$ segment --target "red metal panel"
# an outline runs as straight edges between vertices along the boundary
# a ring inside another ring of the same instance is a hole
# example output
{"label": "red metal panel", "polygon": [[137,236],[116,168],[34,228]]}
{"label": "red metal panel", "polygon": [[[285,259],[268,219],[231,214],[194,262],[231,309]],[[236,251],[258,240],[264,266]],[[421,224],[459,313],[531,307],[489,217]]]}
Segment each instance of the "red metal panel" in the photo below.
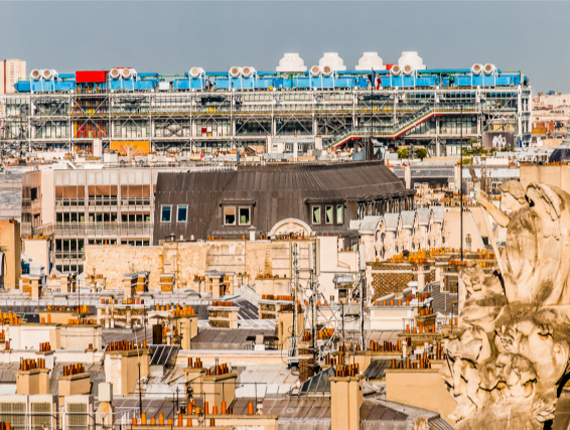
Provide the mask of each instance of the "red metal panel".
{"label": "red metal panel", "polygon": [[106,82],[106,71],[76,71],[76,83],[102,83]]}

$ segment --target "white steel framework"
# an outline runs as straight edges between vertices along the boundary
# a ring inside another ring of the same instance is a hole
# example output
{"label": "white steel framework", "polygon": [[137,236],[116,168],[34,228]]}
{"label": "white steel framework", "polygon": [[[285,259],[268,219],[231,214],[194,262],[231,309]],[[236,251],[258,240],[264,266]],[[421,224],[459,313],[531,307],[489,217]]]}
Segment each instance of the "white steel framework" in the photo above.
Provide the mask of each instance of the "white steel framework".
{"label": "white steel framework", "polygon": [[397,140],[426,145],[436,154],[443,154],[446,145],[459,143],[462,127],[464,141],[479,139],[485,131],[504,130],[513,131],[518,142],[525,144],[530,140],[531,87],[515,87],[469,88],[360,89],[251,91],[201,91],[69,93],[20,93],[0,96],[0,156],[24,155],[33,150],[52,147],[69,148],[91,146],[93,138],[101,138],[105,147],[112,141],[148,140],[152,151],[188,152],[197,148],[231,148],[242,145],[264,144],[269,136],[321,136],[326,145],[334,144],[345,135],[352,133],[355,137],[375,136],[380,140]]}

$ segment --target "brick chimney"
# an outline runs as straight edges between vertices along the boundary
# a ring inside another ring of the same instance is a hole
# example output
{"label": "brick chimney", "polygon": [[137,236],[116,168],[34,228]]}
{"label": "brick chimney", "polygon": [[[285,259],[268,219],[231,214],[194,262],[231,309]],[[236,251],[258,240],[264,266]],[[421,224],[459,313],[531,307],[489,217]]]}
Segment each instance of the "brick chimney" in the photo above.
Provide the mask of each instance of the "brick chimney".
{"label": "brick chimney", "polygon": [[20,369],[16,371],[16,393],[24,395],[45,394],[49,394],[49,369],[45,368],[45,361],[42,357],[36,360],[30,359],[25,359],[20,362]]}
{"label": "brick chimney", "polygon": [[60,400],[60,404],[62,404],[65,397],[77,395],[89,395],[91,392],[90,374],[86,372],[82,364],[72,364],[74,365],[64,366],[64,375],[57,378],[58,382],[58,393]]}
{"label": "brick chimney", "polygon": [[363,403],[363,375],[359,375],[352,377],[330,377],[331,387],[331,430],[360,430],[360,409]]}
{"label": "brick chimney", "polygon": [[131,343],[118,342],[109,345],[105,355],[104,364],[105,368],[106,382],[113,382],[113,395],[129,397],[133,396],[135,391],[139,376],[138,367],[140,357],[141,370],[140,374],[141,378],[148,376],[150,371],[150,352],[146,347],[146,342],[143,342],[143,347],[138,349]]}

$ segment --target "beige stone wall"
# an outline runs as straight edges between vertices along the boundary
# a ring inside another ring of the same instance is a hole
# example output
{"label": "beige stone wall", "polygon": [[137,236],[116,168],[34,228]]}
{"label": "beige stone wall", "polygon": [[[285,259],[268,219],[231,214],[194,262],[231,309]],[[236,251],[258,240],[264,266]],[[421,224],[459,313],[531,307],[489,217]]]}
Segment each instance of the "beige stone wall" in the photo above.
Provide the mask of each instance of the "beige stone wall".
{"label": "beige stone wall", "polygon": [[265,268],[266,253],[269,245],[270,250],[270,241],[256,241],[252,242],[246,242],[246,263],[245,270],[250,276],[250,280],[253,281],[257,276],[260,272],[260,268],[262,273],[264,273]]}
{"label": "beige stone wall", "polygon": [[97,274],[103,274],[107,279],[106,289],[122,289],[122,275],[131,272],[131,264],[135,271],[139,271],[146,270],[151,272],[149,283],[151,288],[159,288],[159,274],[162,273],[162,247],[134,247],[127,245],[85,245],[86,258],[85,263],[85,272],[89,274],[93,274],[94,268]]}
{"label": "beige stone wall", "polygon": [[206,269],[206,256],[207,242],[203,242],[201,243],[182,243],[178,244],[178,258],[177,267],[178,271],[177,276],[177,288],[193,288],[193,280],[195,275],[202,276]]}
{"label": "beige stone wall", "polygon": [[[167,243],[166,254],[162,247],[133,247],[129,245],[85,245],[85,272],[89,274],[97,273],[106,277],[106,289],[120,289],[122,285],[122,276],[132,270],[137,271],[147,270],[151,272],[149,283],[149,289],[159,289],[159,274],[175,272],[177,288],[194,288],[194,276],[203,276],[205,272],[215,270],[225,272],[233,272],[237,275],[245,273],[249,274],[249,282],[254,282],[258,274],[264,275],[268,269],[272,276],[279,275],[280,279],[291,275],[291,259],[290,255],[291,243],[287,241],[214,241],[183,243]],[[300,241],[300,269],[308,268],[308,241]],[[165,265],[164,258],[165,254],[167,260]]]}
{"label": "beige stone wall", "polygon": [[450,423],[455,424],[449,417],[449,416],[458,404],[447,390],[445,383],[439,374],[437,369],[386,369],[386,399],[392,401],[430,410],[438,412]]}
{"label": "beige stone wall", "polygon": [[5,273],[4,277],[0,277],[0,284],[4,284],[4,288],[9,289],[14,289],[19,288],[19,284],[21,273],[21,249],[20,228],[20,224],[16,221],[6,219],[2,219],[0,222],[0,247],[4,253],[6,261]]}

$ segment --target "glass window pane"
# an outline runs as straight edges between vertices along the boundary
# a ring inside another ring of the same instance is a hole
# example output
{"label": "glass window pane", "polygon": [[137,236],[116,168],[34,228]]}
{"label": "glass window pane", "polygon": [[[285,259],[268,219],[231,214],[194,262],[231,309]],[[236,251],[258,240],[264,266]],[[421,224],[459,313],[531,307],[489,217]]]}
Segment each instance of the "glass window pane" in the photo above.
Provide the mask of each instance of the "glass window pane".
{"label": "glass window pane", "polygon": [[248,208],[240,208],[239,210],[239,214],[240,222],[239,220],[240,225],[249,225],[250,223],[250,209]]}
{"label": "glass window pane", "polygon": [[316,206],[312,208],[312,220],[313,224],[320,224],[320,207]]}
{"label": "glass window pane", "polygon": [[178,210],[177,221],[180,222],[186,222],[187,220],[187,206],[185,205],[180,205],[178,206]]}
{"label": "glass window pane", "polygon": [[225,225],[236,225],[236,208],[234,207],[224,207],[224,221]]}
{"label": "glass window pane", "polygon": [[325,209],[325,223],[330,224],[333,222],[333,207],[331,206],[326,206]]}
{"label": "glass window pane", "polygon": [[162,206],[162,210],[161,221],[164,222],[170,222],[171,220],[171,206]]}
{"label": "glass window pane", "polygon": [[339,224],[343,224],[343,207],[342,205],[338,205],[337,208],[337,223]]}

